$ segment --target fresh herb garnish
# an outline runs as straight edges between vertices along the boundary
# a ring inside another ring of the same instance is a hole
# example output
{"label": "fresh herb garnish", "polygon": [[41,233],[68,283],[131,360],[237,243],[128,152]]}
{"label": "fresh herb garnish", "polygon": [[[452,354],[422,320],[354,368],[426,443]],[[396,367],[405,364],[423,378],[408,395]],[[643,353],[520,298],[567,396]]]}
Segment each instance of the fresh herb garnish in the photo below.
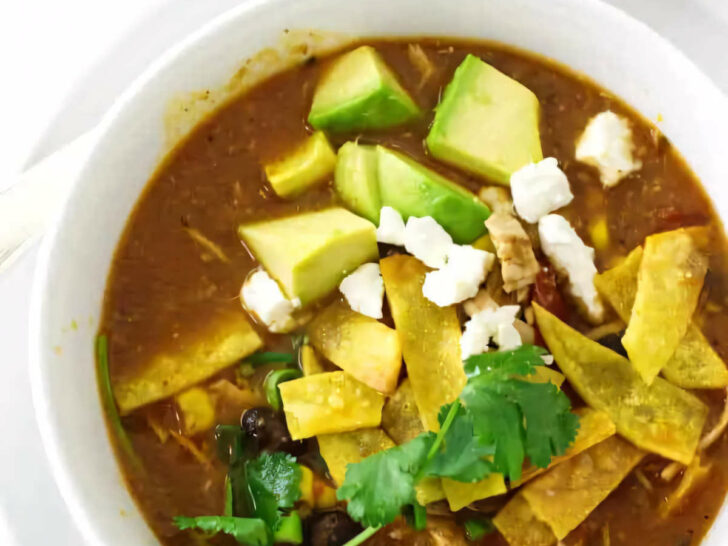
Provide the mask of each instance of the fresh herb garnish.
{"label": "fresh herb garnish", "polygon": [[246,463],[245,470],[249,490],[253,501],[254,515],[264,520],[272,531],[278,530],[283,513],[281,509],[291,509],[299,498],[301,494],[300,485],[302,474],[300,467],[292,456],[281,452],[269,454],[263,454],[256,459]]}
{"label": "fresh herb garnish", "polygon": [[295,359],[293,354],[289,353],[273,352],[257,352],[245,358],[244,362],[249,363],[255,366],[270,363],[278,363],[293,364]]}
{"label": "fresh herb garnish", "polygon": [[352,518],[372,528],[388,524],[407,506],[415,502],[415,484],[425,476],[445,477],[465,482],[478,481],[497,471],[513,481],[520,478],[525,456],[533,465],[547,467],[552,456],[561,455],[574,440],[578,427],[578,417],[570,412],[570,401],[554,384],[530,383],[521,378],[535,372],[535,367],[543,364],[544,349],[531,345],[525,345],[511,351],[491,352],[471,357],[464,363],[468,381],[457,401],[441,408],[439,419],[441,427],[437,434],[426,432],[407,443],[375,454],[347,467],[345,481],[337,492],[337,498],[348,501],[348,511]]}
{"label": "fresh herb garnish", "polygon": [[271,542],[270,532],[265,523],[262,519],[219,516],[186,517],[178,516],[173,519],[174,523],[180,530],[193,529],[198,529],[206,533],[216,534],[221,532],[230,535],[239,543],[251,546],[268,546]]}
{"label": "fresh herb garnish", "polygon": [[467,538],[472,541],[478,541],[486,535],[494,532],[495,528],[492,522],[487,519],[468,519],[464,524]]}
{"label": "fresh herb garnish", "polygon": [[106,335],[102,334],[97,337],[96,343],[97,361],[97,372],[100,383],[100,393],[105,413],[120,447],[124,452],[129,460],[137,471],[143,470],[143,466],[123,426],[115,401],[111,382],[109,365],[108,344],[108,339]]}
{"label": "fresh herb garnish", "polygon": [[[181,530],[194,528],[211,533],[223,532],[231,535],[240,543],[258,546],[269,546],[272,542],[276,532],[280,531],[282,522],[286,522],[285,535],[295,535],[297,521],[300,529],[300,517],[288,512],[300,498],[301,469],[293,457],[285,453],[263,454],[254,460],[245,460],[243,451],[235,449],[235,442],[229,444],[225,441],[223,445],[232,445],[230,462],[231,466],[225,488],[225,504],[223,516],[206,516],[193,518],[183,517],[174,517],[174,522]],[[242,514],[251,514],[256,517],[249,518],[236,516]]]}

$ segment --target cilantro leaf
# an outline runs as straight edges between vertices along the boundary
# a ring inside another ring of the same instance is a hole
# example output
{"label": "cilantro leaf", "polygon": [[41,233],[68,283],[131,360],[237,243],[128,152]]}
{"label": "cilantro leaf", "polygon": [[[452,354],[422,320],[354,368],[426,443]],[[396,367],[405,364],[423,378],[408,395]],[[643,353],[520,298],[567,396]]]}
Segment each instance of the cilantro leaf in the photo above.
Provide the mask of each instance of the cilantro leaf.
{"label": "cilantro leaf", "polygon": [[541,356],[547,354],[546,349],[533,345],[522,345],[515,349],[506,351],[488,352],[472,356],[465,360],[464,370],[468,379],[480,376],[487,376],[493,381],[509,379],[514,376],[526,376],[535,372],[535,367],[545,365]]}
{"label": "cilantro leaf", "polygon": [[352,518],[367,526],[376,527],[387,524],[394,520],[404,506],[415,502],[415,477],[422,467],[435,437],[434,433],[424,433],[404,444],[370,455],[358,463],[348,465],[344,482],[337,491],[337,499],[348,501],[348,511]]}
{"label": "cilantro leaf", "polygon": [[[474,435],[472,418],[463,407],[459,406],[454,420],[443,436],[443,448],[436,452],[433,457],[426,465],[424,473],[428,476],[445,477],[464,482],[474,482],[482,479],[493,472],[493,463],[483,458],[488,455],[493,455],[493,446],[483,441],[483,437]],[[438,419],[442,427],[451,405],[442,406]]]}
{"label": "cilantro leaf", "polygon": [[527,455],[533,464],[543,467],[548,466],[552,456],[562,454],[574,439],[578,428],[578,417],[570,412],[570,402],[564,393],[552,384],[531,383],[514,377],[531,375],[537,365],[542,365],[543,349],[530,345],[523,345],[517,349],[509,351],[486,353],[472,357],[465,363],[469,379],[460,397],[472,419],[474,433],[495,446],[494,464],[496,469],[515,481],[520,478],[524,459]]}
{"label": "cilantro leaf", "polygon": [[255,516],[261,519],[274,531],[279,527],[281,516],[281,509],[290,509],[301,496],[300,485],[302,477],[302,471],[291,455],[280,452],[269,454],[263,454],[255,460],[248,461],[245,465],[245,474],[253,506],[253,512]]}
{"label": "cilantro leaf", "polygon": [[173,519],[174,523],[180,530],[193,529],[198,529],[206,533],[215,534],[221,532],[232,536],[239,543],[254,546],[267,546],[271,544],[272,540],[265,522],[261,519],[255,518],[245,518],[218,516],[184,517],[178,516]]}

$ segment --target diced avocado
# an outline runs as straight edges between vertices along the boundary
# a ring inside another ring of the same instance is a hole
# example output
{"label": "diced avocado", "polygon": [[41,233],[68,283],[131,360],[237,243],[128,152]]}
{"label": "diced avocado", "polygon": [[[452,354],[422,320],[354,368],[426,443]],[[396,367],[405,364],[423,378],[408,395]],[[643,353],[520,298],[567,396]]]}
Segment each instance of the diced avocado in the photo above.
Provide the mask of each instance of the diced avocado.
{"label": "diced avocado", "polygon": [[538,100],[534,93],[517,81],[505,75],[475,56],[469,54],[456,70],[453,78],[446,88],[442,99],[436,110],[435,118],[426,140],[427,146],[434,157],[463,169],[488,178],[505,185],[509,184],[511,174],[525,165],[543,159],[539,133],[539,121],[540,109]]}
{"label": "diced avocado", "polygon": [[270,275],[276,279],[289,299],[297,298],[305,305],[325,295],[335,288],[345,276],[362,264],[378,258],[375,226],[370,222],[342,208],[337,207],[278,219],[239,226],[239,235],[253,254],[262,264]]}
{"label": "diced avocado", "polygon": [[376,147],[367,145],[359,145],[354,142],[347,142],[339,149],[335,173],[335,187],[340,197],[351,210],[377,224],[379,223],[379,215],[382,204],[379,189]]}
{"label": "diced avocado", "polygon": [[372,46],[363,46],[339,56],[322,76],[316,88],[308,120],[314,128],[332,131],[355,131],[371,129],[380,129],[399,125],[419,115],[420,110],[409,95],[399,83],[394,74]]}
{"label": "diced avocado", "polygon": [[321,311],[310,323],[308,329],[311,344],[327,358],[359,381],[380,392],[389,394],[395,391],[402,362],[402,354],[400,342],[397,332],[379,321],[351,310],[346,302],[336,301]]}
{"label": "diced avocado", "polygon": [[276,544],[280,543],[291,544],[302,544],[303,540],[302,519],[297,511],[292,511],[291,513],[285,516],[281,517],[278,528],[275,530],[273,539]]}
{"label": "diced avocado", "polygon": [[343,371],[337,371],[312,375],[280,384],[279,389],[281,394],[287,425],[292,439],[297,440],[318,435],[352,431],[362,428],[379,426],[384,399],[383,395],[359,382]]}
{"label": "diced avocado", "polygon": [[486,232],[484,221],[491,215],[488,207],[473,194],[462,187],[405,155],[382,146],[377,146],[379,182],[382,204],[396,208],[405,219],[412,217],[432,216],[452,237],[455,242],[461,244],[470,243]]}
{"label": "diced avocado", "polygon": [[284,198],[292,197],[325,180],[334,170],[336,163],[336,154],[323,132],[318,131],[309,137],[297,148],[287,156],[280,160],[267,164],[264,168],[267,178],[277,195]]}

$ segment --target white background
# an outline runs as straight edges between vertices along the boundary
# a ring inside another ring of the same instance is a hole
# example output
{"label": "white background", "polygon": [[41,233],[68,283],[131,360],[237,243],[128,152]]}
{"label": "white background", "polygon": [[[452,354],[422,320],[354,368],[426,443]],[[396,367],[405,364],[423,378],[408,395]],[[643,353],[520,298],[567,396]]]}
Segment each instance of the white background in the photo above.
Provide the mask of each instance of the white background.
{"label": "white background", "polygon": [[[164,50],[190,31],[241,0],[11,0],[0,0],[0,190],[10,185],[18,172],[93,126],[124,87]],[[34,250],[0,279],[0,545],[81,545],[82,541],[73,526],[50,475],[32,412],[27,367],[27,325],[30,283],[36,254]],[[609,0],[659,31],[684,51],[724,89],[728,92],[728,0]]]}

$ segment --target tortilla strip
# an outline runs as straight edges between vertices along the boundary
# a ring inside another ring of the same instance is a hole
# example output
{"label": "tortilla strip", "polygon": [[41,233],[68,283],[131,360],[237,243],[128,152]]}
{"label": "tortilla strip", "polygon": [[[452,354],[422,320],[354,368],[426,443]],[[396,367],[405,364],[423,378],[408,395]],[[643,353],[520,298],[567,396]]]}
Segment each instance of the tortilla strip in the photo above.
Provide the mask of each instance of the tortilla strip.
{"label": "tortilla strip", "polygon": [[614,435],[573,458],[559,465],[530,483],[521,492],[536,517],[550,527],[557,539],[562,540],[587,517],[624,479],[647,453]]}
{"label": "tortilla strip", "polygon": [[607,413],[589,408],[581,408],[575,412],[579,417],[579,429],[573,444],[568,448],[564,454],[553,458],[547,468],[542,468],[534,466],[527,466],[524,470],[520,480],[511,484],[511,490],[551,469],[555,466],[568,460],[582,452],[603,441],[616,433],[616,426],[609,417]]}
{"label": "tortilla strip", "polygon": [[645,241],[643,255],[637,278],[637,288],[630,318],[622,342],[633,365],[645,382],[650,384],[674,354],[681,340],[685,335],[696,307],[707,269],[707,258],[700,252],[689,233],[682,229],[648,236]]}
{"label": "tortilla strip", "polygon": [[357,463],[368,456],[389,448],[395,447],[395,444],[384,431],[378,428],[372,428],[343,433],[321,435],[317,437],[320,453],[327,465],[330,473],[338,487],[344,482],[347,465]]}
{"label": "tortilla strip", "polygon": [[451,510],[457,511],[467,506],[475,501],[506,493],[507,489],[503,475],[498,473],[494,473],[480,481],[473,483],[461,482],[446,478],[442,478],[442,485]]}
{"label": "tortilla strip", "polygon": [[519,493],[512,498],[497,514],[492,521],[495,526],[511,546],[550,546],[558,541],[547,524],[537,519],[523,495]]}
{"label": "tortilla strip", "polygon": [[207,334],[175,350],[156,355],[142,369],[141,373],[134,377],[117,382],[114,386],[114,393],[121,415],[126,414],[142,406],[171,396],[191,387],[239,361],[262,347],[262,341],[242,312],[228,314],[225,319],[214,325]]}
{"label": "tortilla strip", "polygon": [[[718,388],[728,386],[728,368],[707,340],[696,323],[692,321],[675,352],[662,370],[663,376],[674,384],[687,389]],[[622,263],[596,276],[594,282],[599,292],[610,303],[622,320],[629,321],[637,290],[637,276],[643,252],[641,247],[635,247]]]}
{"label": "tortilla strip", "polygon": [[385,403],[382,414],[382,427],[393,440],[398,444],[405,443],[413,439],[424,431],[415,400],[411,384],[409,379],[405,378],[401,383],[395,392]]}
{"label": "tortilla strip", "polygon": [[396,328],[401,340],[402,352],[416,402],[425,430],[439,431],[438,415],[440,407],[453,401],[458,397],[467,382],[461,359],[460,343],[461,330],[455,307],[439,307],[425,298],[421,292],[427,267],[414,257],[398,254],[381,260],[380,266],[387,296]]}
{"label": "tortilla strip", "polygon": [[707,407],[693,395],[660,378],[656,378],[650,386],[646,384],[626,358],[589,339],[559,320],[535,302],[534,309],[540,331],[561,370],[578,393],[591,407],[606,412],[615,424],[617,432],[641,448],[657,453],[667,458],[688,464],[693,458],[708,411]]}

